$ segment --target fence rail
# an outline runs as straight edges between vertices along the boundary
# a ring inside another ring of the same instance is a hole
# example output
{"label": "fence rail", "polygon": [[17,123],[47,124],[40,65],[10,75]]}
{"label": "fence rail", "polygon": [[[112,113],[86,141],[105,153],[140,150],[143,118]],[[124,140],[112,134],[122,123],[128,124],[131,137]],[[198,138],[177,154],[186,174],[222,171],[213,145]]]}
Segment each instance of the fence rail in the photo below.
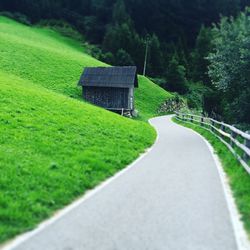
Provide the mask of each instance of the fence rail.
{"label": "fence rail", "polygon": [[237,159],[248,173],[250,175],[250,132],[244,132],[238,129],[231,125],[213,119],[208,117],[200,116],[192,114],[188,114],[176,112],[176,118],[181,121],[195,124],[211,132],[226,145],[231,152],[235,155]]}

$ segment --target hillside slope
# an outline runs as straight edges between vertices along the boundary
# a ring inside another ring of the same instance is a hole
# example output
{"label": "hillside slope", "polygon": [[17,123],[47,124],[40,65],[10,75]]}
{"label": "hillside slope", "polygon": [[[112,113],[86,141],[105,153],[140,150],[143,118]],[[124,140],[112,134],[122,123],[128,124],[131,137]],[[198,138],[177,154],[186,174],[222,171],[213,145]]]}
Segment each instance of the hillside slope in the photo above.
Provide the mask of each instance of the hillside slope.
{"label": "hillside slope", "polygon": [[0,73],[0,96],[1,100],[0,125],[0,217],[0,242],[33,226],[47,216],[54,210],[69,202],[74,198],[116,172],[128,164],[147,148],[151,145],[155,137],[155,133],[151,127],[143,122],[138,122],[127,119],[95,107],[46,90],[27,81],[16,77]]}
{"label": "hillside slope", "polygon": [[[0,16],[0,153],[0,243],[17,234],[32,228],[38,223],[49,216],[56,210],[69,203],[74,199],[130,163],[155,141],[156,134],[149,124],[141,121],[130,120],[86,103],[80,99],[81,91],[76,84],[84,66],[96,66],[104,64],[83,53],[78,43],[62,37],[53,31],[28,27],[25,26]],[[141,88],[136,92],[137,106],[141,113],[141,119],[145,120],[155,114],[161,102],[170,96],[169,94],[145,78],[140,77]]]}
{"label": "hillside slope", "polygon": [[[1,55],[0,60],[1,70],[16,75],[52,90],[76,98],[81,98],[81,89],[75,87],[84,67],[89,66],[104,66],[105,64],[85,54],[79,43],[67,38],[61,36],[54,31],[47,29],[35,28],[31,28],[4,17],[0,17],[0,41]],[[136,106],[141,115],[141,118],[145,120],[156,114],[160,104],[171,95],[145,78],[140,77],[139,82],[140,86],[136,94],[137,99]]]}

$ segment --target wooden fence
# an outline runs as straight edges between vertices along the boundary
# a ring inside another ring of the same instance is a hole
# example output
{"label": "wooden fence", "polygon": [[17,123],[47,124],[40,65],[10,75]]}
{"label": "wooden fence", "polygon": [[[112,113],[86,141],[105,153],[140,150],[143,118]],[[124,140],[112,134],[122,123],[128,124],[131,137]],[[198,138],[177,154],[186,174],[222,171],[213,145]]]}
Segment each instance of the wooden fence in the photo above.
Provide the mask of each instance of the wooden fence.
{"label": "wooden fence", "polygon": [[176,112],[176,118],[181,121],[195,124],[211,132],[212,133],[223,142],[236,157],[246,171],[250,174],[250,132],[244,132],[238,129],[231,125],[229,125],[223,122],[220,122],[211,118],[192,114],[187,114]]}

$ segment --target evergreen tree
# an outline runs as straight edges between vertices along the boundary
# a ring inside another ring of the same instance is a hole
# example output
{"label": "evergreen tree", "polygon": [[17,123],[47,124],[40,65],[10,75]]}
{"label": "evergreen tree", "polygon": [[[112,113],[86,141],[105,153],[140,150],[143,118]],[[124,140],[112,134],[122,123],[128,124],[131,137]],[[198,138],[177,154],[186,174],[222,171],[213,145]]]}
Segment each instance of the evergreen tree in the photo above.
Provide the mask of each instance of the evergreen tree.
{"label": "evergreen tree", "polygon": [[[186,69],[186,74],[189,79],[193,68],[190,64],[190,51],[194,48],[196,38],[202,23],[209,27],[214,22],[218,22],[220,15],[231,15],[235,16],[239,8],[243,8],[249,4],[249,0],[194,0],[190,1],[184,0],[149,0],[145,1],[139,0],[35,0],[0,0],[0,11],[16,12],[23,15],[12,14],[14,13],[7,14],[22,22],[25,18],[23,14],[27,16],[31,23],[35,23],[45,19],[53,19],[66,21],[79,31],[85,37],[88,42],[100,45],[104,53],[109,51],[115,55],[120,48],[129,54],[141,72],[145,53],[145,47],[143,43],[143,38],[147,33],[155,35],[151,49],[156,52],[150,55],[152,61],[149,66],[149,73],[154,76],[162,75],[175,50],[169,51],[172,43],[174,43],[179,57],[179,64],[183,65]],[[198,58],[197,61],[202,60]]]}
{"label": "evergreen tree", "polygon": [[115,24],[122,25],[120,24],[131,22],[130,16],[128,14],[126,10],[126,8],[125,4],[123,0],[117,0],[113,8],[113,16],[112,14],[113,19],[113,23]]}
{"label": "evergreen tree", "polygon": [[101,39],[102,33],[102,28],[100,25],[98,20],[96,16],[86,16],[84,19],[84,31],[85,35],[89,42],[94,43],[99,43],[102,38]]}
{"label": "evergreen tree", "polygon": [[164,60],[161,48],[160,42],[157,36],[154,34],[149,40],[149,48],[148,67],[148,71],[151,76],[159,76],[163,74],[164,70]]}
{"label": "evergreen tree", "polygon": [[[179,37],[177,45],[174,52],[178,54],[179,61],[181,65],[183,65],[186,69],[188,71],[189,69],[189,51],[187,45],[187,43],[185,39],[185,36],[182,31],[181,34],[181,36]],[[188,74],[189,72],[186,73]]]}
{"label": "evergreen tree", "polygon": [[196,43],[194,51],[192,54],[192,77],[194,81],[203,83],[210,86],[211,82],[208,75],[208,68],[209,62],[207,58],[210,52],[212,52],[212,47],[213,49],[212,42],[212,33],[210,28],[207,28],[203,25],[202,25],[198,36],[196,40]]}
{"label": "evergreen tree", "polygon": [[118,66],[130,66],[134,65],[134,63],[132,58],[125,50],[121,49],[119,49],[116,54],[115,58],[116,58],[115,60],[115,64]]}
{"label": "evergreen tree", "polygon": [[174,55],[171,60],[168,67],[167,74],[167,86],[166,84],[167,89],[168,89],[174,92],[178,92],[180,94],[186,94],[188,90],[187,84],[188,84],[186,77],[186,70],[184,66],[179,63],[177,55]]}

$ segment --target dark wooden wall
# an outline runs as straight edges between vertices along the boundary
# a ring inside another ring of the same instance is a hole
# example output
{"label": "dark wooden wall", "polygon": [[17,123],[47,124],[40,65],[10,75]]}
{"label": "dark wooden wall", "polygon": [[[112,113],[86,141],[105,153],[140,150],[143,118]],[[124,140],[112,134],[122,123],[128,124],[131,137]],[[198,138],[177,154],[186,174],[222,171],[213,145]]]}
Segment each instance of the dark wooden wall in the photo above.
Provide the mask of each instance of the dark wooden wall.
{"label": "dark wooden wall", "polygon": [[83,87],[83,98],[87,101],[95,105],[100,106],[107,109],[119,110],[124,109],[130,109],[129,100],[129,89],[127,88],[116,88],[96,87]]}

